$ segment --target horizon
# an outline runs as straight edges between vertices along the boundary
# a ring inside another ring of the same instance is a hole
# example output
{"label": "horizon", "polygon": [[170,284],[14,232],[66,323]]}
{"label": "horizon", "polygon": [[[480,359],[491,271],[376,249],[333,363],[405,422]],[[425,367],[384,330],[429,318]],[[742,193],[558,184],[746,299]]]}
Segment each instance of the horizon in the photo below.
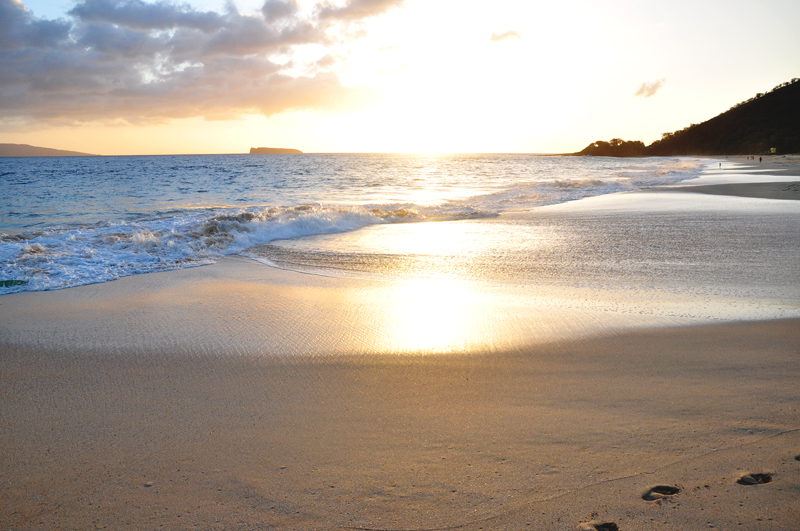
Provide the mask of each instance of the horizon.
{"label": "horizon", "polygon": [[585,0],[576,0],[568,11],[547,5],[520,5],[510,0],[491,5],[413,0],[347,0],[334,3],[300,0],[169,1],[117,0],[84,0],[58,5],[42,0],[0,0],[0,26],[6,26],[0,53],[5,78],[0,93],[0,141],[109,156],[239,154],[254,146],[289,147],[308,153],[479,154],[573,154],[596,140],[616,137],[650,144],[666,133],[710,119],[742,101],[797,76],[795,60],[800,51],[791,21],[800,16],[800,5],[773,0],[752,11],[749,5],[711,2],[700,5],[643,6],[617,0],[598,6]]}
{"label": "horizon", "polygon": [[[7,145],[15,145],[59,151],[70,151],[82,154],[76,156],[101,157],[172,156],[194,156],[261,155],[265,156],[280,155],[388,155],[431,156],[472,155],[478,156],[483,155],[518,155],[541,156],[570,156],[576,153],[546,153],[524,152],[483,152],[479,151],[471,152],[405,152],[397,151],[393,152],[387,151],[340,151],[336,152],[310,151],[301,151],[301,153],[282,153],[252,154],[247,151],[237,152],[180,153],[148,153],[126,154],[99,154],[54,148],[47,146],[35,146],[28,144],[10,143],[0,143],[0,146]],[[278,148],[282,149],[286,146],[257,146],[261,147]]]}

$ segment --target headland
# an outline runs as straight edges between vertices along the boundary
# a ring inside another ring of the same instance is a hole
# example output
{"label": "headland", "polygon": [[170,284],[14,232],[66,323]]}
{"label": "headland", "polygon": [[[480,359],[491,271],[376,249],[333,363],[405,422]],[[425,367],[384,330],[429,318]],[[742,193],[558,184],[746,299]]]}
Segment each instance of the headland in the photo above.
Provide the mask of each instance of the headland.
{"label": "headland", "polygon": [[764,93],[759,93],[747,100],[739,103],[717,116],[698,124],[692,124],[678,131],[663,133],[662,138],[646,146],[642,141],[626,141],[616,137],[606,142],[599,139],[573,155],[626,157],[669,156],[687,155],[691,156],[760,155],[783,155],[800,154],[800,78],[795,78]]}

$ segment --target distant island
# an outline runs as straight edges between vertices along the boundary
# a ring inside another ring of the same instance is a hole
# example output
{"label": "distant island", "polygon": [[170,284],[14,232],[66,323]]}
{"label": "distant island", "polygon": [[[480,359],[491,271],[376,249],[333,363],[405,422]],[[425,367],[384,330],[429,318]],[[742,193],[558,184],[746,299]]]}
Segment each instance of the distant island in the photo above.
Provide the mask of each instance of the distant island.
{"label": "distant island", "polygon": [[777,86],[767,93],[760,93],[746,101],[739,103],[720,115],[699,124],[694,124],[675,132],[662,134],[662,138],[647,146],[642,141],[627,141],[617,138],[607,141],[596,141],[574,155],[626,157],[696,155],[779,154],[800,154],[800,78],[795,78]]}
{"label": "distant island", "polygon": [[4,143],[0,145],[0,157],[67,157],[90,156],[99,156],[93,154],[71,151],[32,146],[25,144],[16,144]]}
{"label": "distant island", "polygon": [[279,148],[260,147],[256,148],[250,147],[250,154],[302,154],[303,152],[297,149]]}

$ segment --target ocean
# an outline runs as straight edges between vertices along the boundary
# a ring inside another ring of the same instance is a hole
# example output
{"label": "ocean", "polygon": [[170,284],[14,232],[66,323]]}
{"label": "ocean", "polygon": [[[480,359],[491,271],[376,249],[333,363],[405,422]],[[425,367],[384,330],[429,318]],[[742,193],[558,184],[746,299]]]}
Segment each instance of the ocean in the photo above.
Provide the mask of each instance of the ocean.
{"label": "ocean", "polygon": [[[59,289],[114,280],[124,276],[212,264],[226,255],[242,255],[272,266],[335,274],[369,274],[391,278],[394,274],[448,275],[465,273],[457,257],[490,250],[493,257],[524,244],[525,230],[497,242],[490,233],[456,244],[439,223],[483,219],[589,197],[671,184],[696,177],[710,161],[692,158],[659,158],[629,159],[520,155],[303,154],[299,155],[217,155],[0,159],[0,293]],[[375,226],[423,223],[427,248],[410,245],[421,238],[412,234],[407,242],[353,244],[331,236]],[[398,260],[435,266],[426,268],[392,267]],[[508,269],[508,265],[484,264],[484,274]]]}

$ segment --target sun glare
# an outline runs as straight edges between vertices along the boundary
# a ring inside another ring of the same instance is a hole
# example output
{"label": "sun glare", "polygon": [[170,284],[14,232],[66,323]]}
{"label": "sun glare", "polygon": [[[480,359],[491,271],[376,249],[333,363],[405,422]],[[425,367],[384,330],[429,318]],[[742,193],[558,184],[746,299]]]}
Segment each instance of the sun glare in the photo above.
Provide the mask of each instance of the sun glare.
{"label": "sun glare", "polygon": [[414,279],[399,284],[391,290],[392,302],[383,316],[383,321],[375,328],[382,336],[382,341],[389,352],[406,353],[465,352],[478,341],[473,310],[477,306],[463,286],[456,282],[426,279]]}
{"label": "sun glare", "polygon": [[[372,227],[367,231],[363,231],[358,240],[358,247],[367,248],[373,252],[397,255],[414,256],[424,255],[428,256],[467,255],[472,244],[471,233],[462,226],[458,226],[456,222],[438,222],[434,223],[411,223],[399,225],[381,225]],[[426,272],[415,272],[424,276]]]}
{"label": "sun glare", "polygon": [[[347,139],[364,151],[422,153],[529,151],[535,137],[557,134],[562,123],[574,114],[575,104],[568,104],[579,85],[580,77],[591,71],[591,66],[584,66],[579,73],[570,59],[585,52],[597,37],[583,16],[575,16],[573,22],[574,36],[568,41],[544,20],[556,14],[541,6],[498,6],[488,17],[484,9],[452,9],[451,4],[410,2],[391,16],[374,21],[365,38],[349,46],[340,74],[344,84],[373,86],[381,95],[379,101],[365,109],[325,120],[326,138]],[[450,21],[445,32],[440,25],[443,18]],[[558,53],[546,53],[554,44],[558,45]],[[495,38],[512,34],[513,38]]]}

